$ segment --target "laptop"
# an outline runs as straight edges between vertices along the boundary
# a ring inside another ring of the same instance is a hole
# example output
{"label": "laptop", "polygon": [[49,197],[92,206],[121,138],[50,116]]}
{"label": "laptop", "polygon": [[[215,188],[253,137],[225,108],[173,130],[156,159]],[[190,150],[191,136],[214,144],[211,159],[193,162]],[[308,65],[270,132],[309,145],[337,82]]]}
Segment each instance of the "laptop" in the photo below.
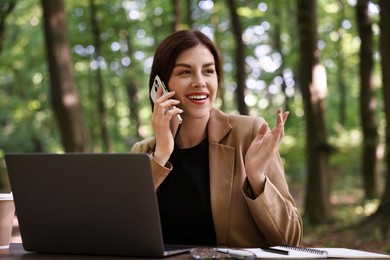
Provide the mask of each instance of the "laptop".
{"label": "laptop", "polygon": [[23,246],[26,251],[46,253],[103,255],[151,257],[161,257],[190,251],[189,246],[168,246],[175,249],[169,251],[165,250],[160,222],[158,204],[154,188],[150,159],[147,154],[99,154],[69,153],[67,154],[7,154],[5,158],[16,209]]}

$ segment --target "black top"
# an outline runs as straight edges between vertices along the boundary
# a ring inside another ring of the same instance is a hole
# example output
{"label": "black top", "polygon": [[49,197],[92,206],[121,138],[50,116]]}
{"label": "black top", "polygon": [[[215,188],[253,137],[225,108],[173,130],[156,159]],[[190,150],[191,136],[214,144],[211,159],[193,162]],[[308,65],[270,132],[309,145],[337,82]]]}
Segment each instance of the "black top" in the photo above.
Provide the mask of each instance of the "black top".
{"label": "black top", "polygon": [[211,209],[210,196],[209,166],[208,145],[208,140],[207,138],[197,146],[186,149],[181,149],[176,146],[169,160],[173,166],[172,170],[158,189],[157,193],[164,239],[165,244],[213,245],[216,245],[216,238]]}

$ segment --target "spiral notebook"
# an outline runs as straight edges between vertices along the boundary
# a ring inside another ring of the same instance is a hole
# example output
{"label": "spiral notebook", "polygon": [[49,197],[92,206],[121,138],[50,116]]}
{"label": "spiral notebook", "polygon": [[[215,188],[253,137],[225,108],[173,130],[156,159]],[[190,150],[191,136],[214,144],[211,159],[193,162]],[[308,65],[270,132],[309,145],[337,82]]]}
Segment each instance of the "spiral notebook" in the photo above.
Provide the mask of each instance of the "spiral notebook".
{"label": "spiral notebook", "polygon": [[262,249],[258,248],[254,248],[246,249],[254,253],[257,258],[349,258],[353,259],[360,258],[390,258],[390,254],[384,254],[365,251],[345,248],[314,248],[291,246],[281,246],[271,247],[271,248],[280,250],[288,252],[286,254],[278,253],[273,253],[267,250]]}

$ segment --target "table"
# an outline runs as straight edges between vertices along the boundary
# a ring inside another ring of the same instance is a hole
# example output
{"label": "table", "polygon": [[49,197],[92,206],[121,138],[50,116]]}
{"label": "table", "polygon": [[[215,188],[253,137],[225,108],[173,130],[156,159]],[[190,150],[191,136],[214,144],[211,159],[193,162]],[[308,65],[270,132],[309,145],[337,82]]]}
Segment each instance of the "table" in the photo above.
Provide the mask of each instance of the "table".
{"label": "table", "polygon": [[[159,258],[145,258],[113,256],[81,255],[52,254],[47,254],[28,252],[23,249],[22,243],[11,243],[10,250],[0,250],[0,259],[26,259],[24,258],[33,259],[104,259],[151,259],[158,260],[156,259],[167,260],[194,260],[189,253],[179,254],[174,256]],[[373,259],[373,257],[369,257],[365,256],[359,257],[359,260],[368,259]],[[382,255],[390,258],[389,254],[386,253]],[[219,259],[227,259],[225,256]],[[356,258],[349,257],[349,259],[354,259]],[[308,257],[304,259],[309,259]]]}
{"label": "table", "polygon": [[[53,254],[45,254],[30,252],[25,251],[21,243],[11,243],[10,250],[0,250],[0,259],[26,259],[24,258],[33,259],[149,259],[147,258],[136,258],[116,256],[105,256],[83,255],[75,255]],[[189,253],[184,253],[186,254],[181,254],[173,256],[161,258],[153,258],[154,260],[158,259],[169,260],[191,260],[192,258]]]}

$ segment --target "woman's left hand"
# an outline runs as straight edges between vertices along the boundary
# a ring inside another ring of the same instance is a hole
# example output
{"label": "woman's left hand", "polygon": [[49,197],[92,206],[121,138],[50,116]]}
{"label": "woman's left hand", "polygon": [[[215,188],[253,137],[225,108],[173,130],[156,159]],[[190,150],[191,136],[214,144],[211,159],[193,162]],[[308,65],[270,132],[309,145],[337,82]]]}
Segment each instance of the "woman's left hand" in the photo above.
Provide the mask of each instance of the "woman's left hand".
{"label": "woman's left hand", "polygon": [[265,123],[261,126],[257,135],[251,144],[249,148],[245,157],[245,167],[248,179],[254,193],[255,197],[256,197],[262,193],[264,188],[265,182],[265,172],[272,158],[277,151],[280,143],[284,135],[284,125],[290,112],[287,111],[283,113],[281,107],[277,111],[277,123],[275,127],[270,131],[267,123]]}

